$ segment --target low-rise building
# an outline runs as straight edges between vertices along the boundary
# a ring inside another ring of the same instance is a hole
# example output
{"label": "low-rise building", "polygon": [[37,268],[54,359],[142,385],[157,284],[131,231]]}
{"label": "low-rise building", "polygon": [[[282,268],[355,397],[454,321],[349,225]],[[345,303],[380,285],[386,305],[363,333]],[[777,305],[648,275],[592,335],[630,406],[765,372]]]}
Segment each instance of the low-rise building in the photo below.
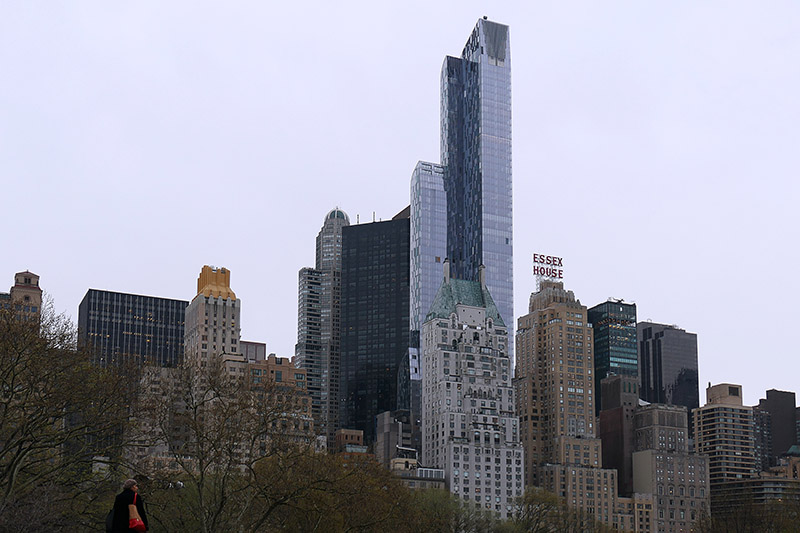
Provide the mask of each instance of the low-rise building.
{"label": "low-rise building", "polygon": [[41,315],[42,295],[42,291],[39,285],[39,276],[27,270],[25,271],[16,273],[14,277],[14,284],[10,289],[8,293],[0,293],[0,309],[5,309],[13,311],[19,317],[37,317]]}
{"label": "low-rise building", "polygon": [[377,460],[388,467],[393,459],[404,455],[404,449],[412,448],[412,415],[410,410],[400,410],[396,411],[386,411],[376,416],[376,439],[374,445],[374,452]]}
{"label": "low-rise building", "polygon": [[730,514],[735,514],[742,508],[764,507],[773,504],[790,501],[800,502],[800,479],[796,479],[767,475],[721,482],[715,486],[712,495],[712,516],[726,516]]}
{"label": "low-rise building", "polygon": [[364,434],[362,430],[344,428],[340,428],[334,434],[334,449],[335,453],[351,453],[364,454],[368,453],[368,447],[364,445]]}
{"label": "low-rise building", "polygon": [[420,467],[416,458],[416,450],[412,449],[405,450],[415,457],[396,457],[390,460],[390,466],[392,473],[399,477],[404,485],[412,490],[439,489],[445,489],[445,471],[442,469]]}
{"label": "low-rise building", "polygon": [[780,477],[791,479],[800,479],[800,446],[794,444],[789,450],[778,459],[777,465],[769,469],[769,476]]}

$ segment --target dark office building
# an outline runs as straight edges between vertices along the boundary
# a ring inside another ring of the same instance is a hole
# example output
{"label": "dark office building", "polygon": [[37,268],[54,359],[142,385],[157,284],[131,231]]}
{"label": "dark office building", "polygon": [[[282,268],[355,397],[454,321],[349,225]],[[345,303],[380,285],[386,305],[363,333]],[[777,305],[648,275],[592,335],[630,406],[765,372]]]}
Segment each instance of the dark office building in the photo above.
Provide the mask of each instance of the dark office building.
{"label": "dark office building", "polygon": [[186,301],[90,289],[79,306],[78,329],[78,344],[91,350],[95,361],[101,365],[118,364],[128,357],[134,358],[140,363],[146,361],[169,367],[175,366],[183,360],[185,312],[188,305]]}
{"label": "dark office building", "polygon": [[[593,328],[594,346],[595,390],[601,390],[600,381],[610,375],[619,375],[638,376],[637,334],[636,327],[636,305],[618,300],[612,299],[588,309],[588,319]],[[595,406],[597,415],[602,408],[602,397],[598,397]]]}
{"label": "dark office building", "polygon": [[768,471],[770,467],[774,465],[774,457],[772,441],[772,434],[771,417],[769,412],[757,405],[753,407],[754,433],[754,451],[756,462],[756,466],[760,472],[764,472]]}
{"label": "dark office building", "polygon": [[604,407],[599,414],[598,435],[602,442],[602,467],[616,469],[618,473],[618,488],[620,496],[630,496],[633,492],[633,478],[632,455],[634,451],[634,426],[633,421],[635,412],[639,404],[638,379],[634,376],[614,375],[601,380],[600,400]]}
{"label": "dark office building", "polygon": [[798,407],[795,412],[796,412],[796,438],[799,445],[800,443],[800,407]]}
{"label": "dark office building", "polygon": [[796,403],[795,393],[771,389],[766,392],[766,399],[760,399],[758,408],[770,413],[771,426],[772,456],[770,460],[771,467],[777,464],[777,458],[786,453],[792,445],[797,444],[796,423]]}
{"label": "dark office building", "polygon": [[[639,368],[641,388],[641,398],[647,402],[683,406],[690,412],[699,406],[698,360],[697,335],[674,326],[641,321],[637,326]],[[693,434],[691,422],[689,434]]]}
{"label": "dark office building", "polygon": [[409,390],[410,372],[407,351],[409,344],[409,276],[410,224],[406,213],[401,213],[392,220],[344,227],[342,231],[341,347],[341,428],[363,430],[365,443],[371,443],[375,437],[375,415],[386,411],[410,408]]}

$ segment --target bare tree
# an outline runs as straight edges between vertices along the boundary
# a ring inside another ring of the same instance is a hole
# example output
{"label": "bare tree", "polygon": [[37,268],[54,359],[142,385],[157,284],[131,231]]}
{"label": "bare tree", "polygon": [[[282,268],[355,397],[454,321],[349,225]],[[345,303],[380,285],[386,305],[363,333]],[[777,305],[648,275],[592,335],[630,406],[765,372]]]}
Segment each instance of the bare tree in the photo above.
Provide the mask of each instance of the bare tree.
{"label": "bare tree", "polygon": [[[257,383],[248,376],[229,372],[222,358],[214,358],[204,368],[190,361],[174,369],[149,367],[144,370],[136,414],[139,433],[135,439],[143,453],[137,462],[136,469],[149,478],[159,481],[154,485],[167,488],[159,493],[165,502],[180,503],[176,509],[158,509],[158,497],[153,503],[155,519],[185,528],[191,526],[202,532],[229,531],[236,524],[242,525],[249,520],[258,491],[256,483],[259,463],[279,453],[305,448],[314,436],[296,424],[301,400],[297,391],[282,384],[269,381]],[[178,482],[182,485],[180,498],[173,489]]]}
{"label": "bare tree", "polygon": [[554,531],[554,521],[562,510],[559,498],[554,494],[543,489],[535,487],[529,487],[515,507],[510,522],[520,530],[533,533],[548,533]]}
{"label": "bare tree", "polygon": [[704,512],[696,524],[696,530],[703,533],[788,533],[797,531],[800,520],[800,493],[790,490],[785,493],[784,498],[774,500],[767,502],[756,502],[752,496],[740,494],[735,496],[729,495],[719,495],[715,497],[716,510],[711,514]]}
{"label": "bare tree", "polygon": [[76,514],[84,505],[74,497],[81,486],[96,476],[94,471],[99,465],[112,463],[118,458],[121,445],[119,431],[126,419],[129,391],[124,380],[115,371],[94,367],[86,354],[75,349],[75,328],[65,317],[55,314],[51,303],[45,303],[40,317],[20,317],[9,310],[0,310],[0,528],[24,531],[38,528],[36,516],[43,520],[56,517],[62,522],[79,520]]}

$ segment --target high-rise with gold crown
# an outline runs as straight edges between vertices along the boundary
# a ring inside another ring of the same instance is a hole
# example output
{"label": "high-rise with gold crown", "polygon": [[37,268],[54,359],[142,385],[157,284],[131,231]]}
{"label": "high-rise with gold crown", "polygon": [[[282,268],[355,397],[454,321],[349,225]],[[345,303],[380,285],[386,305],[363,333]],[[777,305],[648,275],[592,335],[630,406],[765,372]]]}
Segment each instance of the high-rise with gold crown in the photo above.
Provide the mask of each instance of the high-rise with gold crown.
{"label": "high-rise with gold crown", "polygon": [[230,271],[225,268],[218,268],[207,265],[203,267],[197,282],[197,293],[186,310],[185,335],[185,360],[205,367],[211,357],[226,354],[238,354],[240,338],[240,316],[241,302],[230,287]]}

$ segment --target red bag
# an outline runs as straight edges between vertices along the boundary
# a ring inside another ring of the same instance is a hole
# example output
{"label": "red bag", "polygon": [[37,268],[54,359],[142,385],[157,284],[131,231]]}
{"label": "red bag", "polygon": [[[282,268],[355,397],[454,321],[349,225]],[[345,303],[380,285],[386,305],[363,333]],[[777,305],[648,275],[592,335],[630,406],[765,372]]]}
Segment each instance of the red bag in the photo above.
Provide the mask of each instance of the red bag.
{"label": "red bag", "polygon": [[129,529],[139,532],[146,532],[146,527],[139,514],[136,505],[136,498],[138,494],[134,493],[134,500],[133,504],[128,506],[129,508]]}

